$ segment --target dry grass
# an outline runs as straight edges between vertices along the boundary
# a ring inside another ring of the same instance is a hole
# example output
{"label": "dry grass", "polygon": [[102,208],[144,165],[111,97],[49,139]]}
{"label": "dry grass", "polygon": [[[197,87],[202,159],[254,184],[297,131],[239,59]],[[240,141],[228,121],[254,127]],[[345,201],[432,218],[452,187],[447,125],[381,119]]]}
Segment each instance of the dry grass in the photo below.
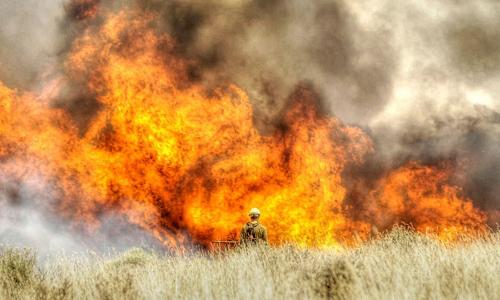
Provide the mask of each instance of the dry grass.
{"label": "dry grass", "polygon": [[494,234],[490,237],[451,246],[447,246],[421,235],[401,229],[397,229],[382,238],[371,242],[357,249],[341,251],[329,250],[305,250],[290,246],[265,249],[241,249],[217,255],[200,253],[177,255],[158,255],[139,249],[133,249],[116,257],[88,256],[52,258],[38,268],[35,257],[30,251],[5,249],[0,253],[0,298],[39,299],[249,299],[329,298],[340,299],[498,299],[500,292],[500,234]]}

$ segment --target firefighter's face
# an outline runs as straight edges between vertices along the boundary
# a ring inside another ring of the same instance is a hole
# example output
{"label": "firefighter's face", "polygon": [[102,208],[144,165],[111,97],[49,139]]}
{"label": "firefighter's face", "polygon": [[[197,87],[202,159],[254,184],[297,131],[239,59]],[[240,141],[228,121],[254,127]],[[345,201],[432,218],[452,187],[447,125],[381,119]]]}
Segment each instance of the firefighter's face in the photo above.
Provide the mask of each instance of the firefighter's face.
{"label": "firefighter's face", "polygon": [[251,220],[254,221],[254,220],[258,220],[260,216],[256,214],[253,214],[249,215]]}

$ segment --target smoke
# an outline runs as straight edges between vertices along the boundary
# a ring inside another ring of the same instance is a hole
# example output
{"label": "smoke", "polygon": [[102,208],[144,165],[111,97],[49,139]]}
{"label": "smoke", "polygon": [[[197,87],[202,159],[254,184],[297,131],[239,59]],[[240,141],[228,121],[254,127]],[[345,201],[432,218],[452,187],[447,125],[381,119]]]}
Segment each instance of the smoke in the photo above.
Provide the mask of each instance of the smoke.
{"label": "smoke", "polygon": [[64,14],[63,5],[63,0],[42,1],[32,0],[17,1],[13,0],[1,0],[0,5],[0,80],[11,87],[27,89],[39,86],[39,80],[56,65],[58,57],[57,53],[60,33],[58,25]]}
{"label": "smoke", "polygon": [[11,176],[0,172],[0,246],[7,246],[28,247],[36,250],[39,257],[47,257],[48,255],[66,253],[85,254],[90,250],[103,253],[111,251],[122,251],[134,247],[142,246],[158,250],[162,248],[161,244],[149,233],[127,222],[124,218],[111,213],[100,216],[101,225],[98,232],[86,232],[75,227],[67,220],[61,219],[53,209],[53,204],[59,196],[55,188],[50,185],[47,179],[35,174],[27,175],[18,180],[13,180]]}
{"label": "smoke", "polygon": [[431,162],[444,159],[453,161],[458,165],[463,165],[464,178],[459,179],[467,195],[481,208],[487,210],[498,210],[500,206],[499,188],[496,183],[500,168],[500,159],[496,150],[500,144],[498,134],[500,129],[498,87],[497,82],[500,75],[500,32],[498,22],[500,15],[500,4],[495,1],[439,1],[410,1],[403,5],[388,1],[386,15],[395,23],[393,27],[395,46],[399,50],[400,56],[391,99],[380,114],[368,124],[377,143],[378,159],[386,165],[399,164],[408,159],[415,159]]}
{"label": "smoke", "polygon": [[48,252],[63,250],[74,251],[81,248],[79,242],[69,235],[67,231],[61,230],[58,224],[48,219],[47,205],[53,201],[53,193],[42,184],[40,179],[36,178],[27,178],[22,182],[15,182],[2,173],[0,192],[0,240],[2,244],[18,246],[28,246]]}
{"label": "smoke", "polygon": [[352,10],[343,1],[316,1],[312,2],[296,1],[165,1],[150,0],[141,2],[140,6],[147,11],[159,11],[162,17],[160,27],[170,33],[178,42],[178,52],[193,62],[190,72],[191,78],[211,86],[227,81],[235,82],[248,92],[256,112],[256,124],[264,131],[272,125],[298,82],[312,82],[318,91],[328,102],[325,107],[328,112],[341,116],[346,121],[366,124],[367,119],[377,113],[388,99],[391,88],[396,54],[390,43],[391,37],[385,30],[378,31],[360,26]]}

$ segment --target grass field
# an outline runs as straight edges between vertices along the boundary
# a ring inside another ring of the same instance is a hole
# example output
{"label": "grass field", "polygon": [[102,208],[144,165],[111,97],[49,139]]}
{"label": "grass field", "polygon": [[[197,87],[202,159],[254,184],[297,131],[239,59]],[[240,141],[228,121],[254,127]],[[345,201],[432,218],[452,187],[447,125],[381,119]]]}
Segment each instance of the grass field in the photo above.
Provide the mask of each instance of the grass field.
{"label": "grass field", "polygon": [[142,249],[132,249],[125,253],[105,257],[97,255],[53,257],[37,263],[36,255],[28,250],[2,248],[0,256],[0,297],[22,299],[230,299],[286,299],[295,298],[374,299],[498,299],[500,295],[500,234],[496,233],[489,237],[448,246],[427,237],[401,229],[397,229],[356,249],[340,250],[322,250],[300,249],[290,245],[281,247],[240,249],[217,254],[197,253],[169,255],[152,253]]}

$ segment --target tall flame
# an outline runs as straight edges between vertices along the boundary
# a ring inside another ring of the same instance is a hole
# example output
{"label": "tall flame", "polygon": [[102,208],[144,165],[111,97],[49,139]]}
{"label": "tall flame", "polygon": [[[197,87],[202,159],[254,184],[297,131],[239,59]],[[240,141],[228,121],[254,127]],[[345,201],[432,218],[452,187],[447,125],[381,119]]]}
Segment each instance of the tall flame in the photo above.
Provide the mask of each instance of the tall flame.
{"label": "tall flame", "polygon": [[[262,135],[254,128],[252,107],[245,92],[233,84],[209,92],[200,85],[188,83],[185,62],[174,55],[175,42],[168,37],[157,33],[150,26],[155,17],[124,10],[119,13],[108,13],[100,26],[89,26],[75,42],[65,64],[66,72],[71,80],[86,85],[102,106],[82,135],[64,111],[51,107],[50,98],[20,95],[0,84],[0,161],[2,177],[25,179],[39,173],[54,190],[57,212],[92,230],[99,227],[99,216],[104,212],[122,213],[131,222],[151,232],[167,246],[178,246],[191,241],[207,245],[213,239],[233,237],[246,219],[246,212],[252,207],[259,207],[263,213],[262,221],[268,228],[271,243],[291,241],[304,246],[333,246],[369,236],[370,222],[351,219],[344,206],[346,194],[342,173],[347,165],[360,163],[365,155],[374,150],[371,140],[361,129],[344,125],[338,119],[321,114],[316,106],[314,93],[306,87],[298,87],[283,118],[281,129],[270,135]],[[375,204],[369,210],[378,224],[388,225],[409,220],[419,231],[434,228],[442,232],[484,229],[484,216],[465,198],[461,198],[456,187],[447,184],[447,172],[413,163],[389,174],[366,199]]]}

